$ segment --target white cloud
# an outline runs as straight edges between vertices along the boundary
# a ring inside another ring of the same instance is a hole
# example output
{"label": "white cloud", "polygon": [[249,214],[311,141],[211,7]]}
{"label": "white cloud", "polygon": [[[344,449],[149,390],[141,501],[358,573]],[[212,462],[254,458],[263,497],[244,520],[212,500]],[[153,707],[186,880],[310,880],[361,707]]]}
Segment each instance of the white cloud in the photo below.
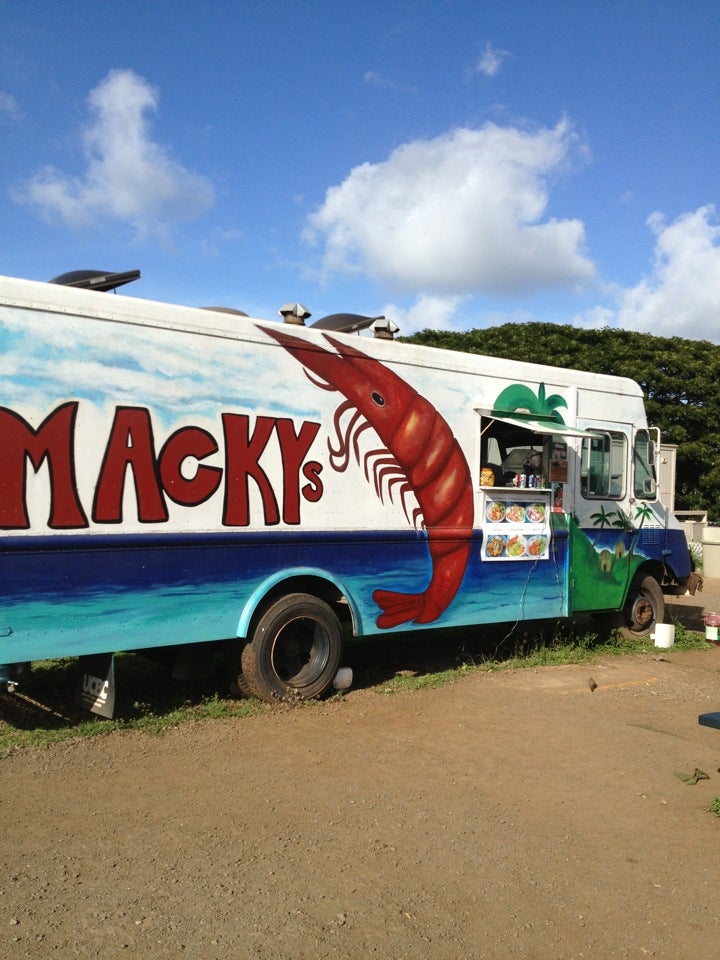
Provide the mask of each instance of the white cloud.
{"label": "white cloud", "polygon": [[0,90],[0,114],[5,114],[12,119],[18,119],[20,115],[20,110],[18,102],[14,96]]}
{"label": "white cloud", "polygon": [[417,89],[413,86],[399,84],[381,73],[371,70],[365,72],[363,79],[365,83],[385,89],[403,93],[415,93]]}
{"label": "white cloud", "polygon": [[364,81],[368,84],[386,88],[391,88],[395,86],[391,81],[377,71],[367,70],[364,75]]}
{"label": "white cloud", "polygon": [[632,287],[619,293],[615,310],[598,307],[575,319],[585,326],[608,325],[660,335],[720,341],[720,225],[712,222],[715,217],[715,207],[708,205],[682,215],[668,226],[660,213],[653,213],[647,222],[656,237],[653,274]]}
{"label": "white cloud", "polygon": [[586,329],[602,329],[606,327],[615,325],[615,313],[609,308],[599,305],[593,307],[574,317],[572,322]]}
{"label": "white cloud", "polygon": [[561,121],[555,128],[529,132],[488,123],[479,129],[460,128],[433,139],[412,141],[394,150],[383,163],[366,163],[353,169],[342,184],[330,188],[321,207],[310,216],[304,236],[309,242],[324,242],[323,273],[360,272],[395,289],[447,296],[463,296],[478,292],[523,295],[542,289],[582,286],[594,278],[594,265],[583,255],[584,228],[580,220],[543,220],[548,204],[548,177],[566,166],[578,143],[567,121]]}
{"label": "white cloud", "polygon": [[164,235],[173,224],[195,219],[211,207],[214,201],[214,191],[209,179],[190,172],[171,158],[166,149],[151,138],[146,114],[157,109],[158,93],[143,78],[129,70],[112,70],[90,94],[87,100],[95,118],[83,135],[83,148],[87,166],[82,177],[72,177],[52,167],[46,167],[35,175],[15,197],[18,201],[33,204],[45,215],[54,215],[70,226],[87,226],[107,217],[129,224],[142,236],[151,233]]}
{"label": "white cloud", "polygon": [[200,244],[200,248],[203,254],[210,257],[215,257],[220,255],[222,249],[228,245],[243,239],[245,235],[243,231],[233,228],[225,228],[217,226],[212,230],[210,236],[202,240]]}
{"label": "white cloud", "polygon": [[476,72],[481,73],[488,77],[494,77],[499,71],[502,64],[509,54],[508,51],[495,49],[492,43],[488,40],[476,65]]}
{"label": "white cloud", "polygon": [[379,312],[398,324],[400,335],[409,335],[414,332],[426,329],[439,330],[449,330],[454,329],[453,320],[458,308],[466,298],[455,296],[443,296],[422,295],[409,307],[403,307],[393,303],[388,304]]}

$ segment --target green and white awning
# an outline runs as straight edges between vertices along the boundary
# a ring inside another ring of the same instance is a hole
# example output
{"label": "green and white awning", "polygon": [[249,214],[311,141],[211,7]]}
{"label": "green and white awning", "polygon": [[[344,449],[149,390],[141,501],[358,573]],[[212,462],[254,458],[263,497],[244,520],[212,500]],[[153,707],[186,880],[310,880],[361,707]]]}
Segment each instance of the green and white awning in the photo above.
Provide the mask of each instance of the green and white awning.
{"label": "green and white awning", "polygon": [[570,426],[548,417],[535,417],[531,414],[526,415],[517,411],[508,412],[477,409],[478,413],[484,417],[516,427],[522,428],[538,434],[550,436],[554,435],[576,437],[597,436],[601,431],[590,429],[584,429]]}

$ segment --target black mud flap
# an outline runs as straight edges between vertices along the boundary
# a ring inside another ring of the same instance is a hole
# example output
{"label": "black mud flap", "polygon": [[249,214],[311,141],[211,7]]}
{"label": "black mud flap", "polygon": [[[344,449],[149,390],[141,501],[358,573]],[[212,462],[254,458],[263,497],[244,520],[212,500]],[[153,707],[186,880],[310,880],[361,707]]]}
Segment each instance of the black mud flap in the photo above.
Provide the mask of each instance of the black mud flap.
{"label": "black mud flap", "polygon": [[100,716],[110,719],[114,716],[115,695],[114,654],[108,653],[80,657],[80,675],[77,696],[77,702],[79,706]]}

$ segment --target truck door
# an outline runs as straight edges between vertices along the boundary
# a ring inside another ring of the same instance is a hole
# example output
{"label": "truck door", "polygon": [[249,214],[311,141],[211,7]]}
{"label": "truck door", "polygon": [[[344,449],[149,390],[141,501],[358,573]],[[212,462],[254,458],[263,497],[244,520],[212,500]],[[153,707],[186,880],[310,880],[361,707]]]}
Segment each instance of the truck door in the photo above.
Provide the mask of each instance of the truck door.
{"label": "truck door", "polygon": [[570,557],[571,575],[570,605],[574,611],[616,609],[622,605],[632,571],[633,525],[632,521],[633,481],[630,466],[630,439],[633,433],[629,424],[610,425],[587,421],[581,425],[594,433],[582,438],[579,480],[574,499],[576,522],[573,526]]}

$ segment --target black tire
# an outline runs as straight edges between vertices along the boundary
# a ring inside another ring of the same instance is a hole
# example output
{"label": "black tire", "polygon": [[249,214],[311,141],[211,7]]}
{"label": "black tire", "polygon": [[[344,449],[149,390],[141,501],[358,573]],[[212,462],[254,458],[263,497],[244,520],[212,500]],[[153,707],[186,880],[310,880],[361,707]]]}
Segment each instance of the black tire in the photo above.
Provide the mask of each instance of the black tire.
{"label": "black tire", "polygon": [[625,639],[632,640],[645,638],[652,632],[656,624],[663,622],[665,609],[663,593],[658,583],[653,576],[646,575],[639,575],[632,582],[624,607],[618,616],[616,629],[619,635]]}
{"label": "black tire", "polygon": [[242,656],[248,644],[247,639],[235,638],[224,642],[223,649],[225,672],[229,686],[231,695],[235,696],[256,697],[257,695],[244,672],[242,664]]}
{"label": "black tire", "polygon": [[321,696],[330,686],[339,668],[342,655],[342,633],[339,619],[328,604],[312,595],[297,593],[283,597],[271,605],[260,618],[253,632],[252,641],[244,650],[242,656],[243,676],[256,696],[267,701],[295,699],[309,699]]}

